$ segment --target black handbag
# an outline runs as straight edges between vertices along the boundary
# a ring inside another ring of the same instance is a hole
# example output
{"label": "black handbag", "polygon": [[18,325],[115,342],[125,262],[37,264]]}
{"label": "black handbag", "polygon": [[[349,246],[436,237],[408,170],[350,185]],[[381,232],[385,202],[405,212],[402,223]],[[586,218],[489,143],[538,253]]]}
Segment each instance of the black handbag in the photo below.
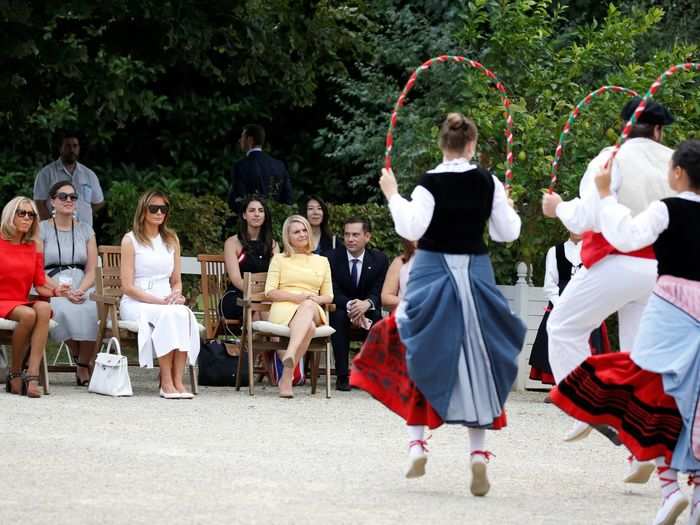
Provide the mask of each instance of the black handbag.
{"label": "black handbag", "polygon": [[200,385],[207,386],[236,386],[236,376],[239,359],[242,359],[241,376],[241,386],[248,386],[249,379],[247,359],[247,353],[243,351],[240,357],[230,355],[222,342],[214,340],[202,343],[198,359],[198,381]]}

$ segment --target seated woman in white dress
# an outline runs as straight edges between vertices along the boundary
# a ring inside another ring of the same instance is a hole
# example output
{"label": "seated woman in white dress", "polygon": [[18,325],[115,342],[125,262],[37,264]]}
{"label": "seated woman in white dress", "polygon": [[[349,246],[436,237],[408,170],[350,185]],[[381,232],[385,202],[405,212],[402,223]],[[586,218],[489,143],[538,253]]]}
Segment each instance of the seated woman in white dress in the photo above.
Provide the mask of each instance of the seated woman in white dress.
{"label": "seated woman in white dress", "polygon": [[198,326],[193,314],[185,304],[185,299],[182,294],[180,247],[177,235],[166,226],[171,206],[166,196],[158,191],[150,191],[140,197],[134,217],[133,230],[125,235],[122,240],[121,281],[124,294],[121,299],[120,312],[121,319],[139,322],[138,340],[139,360],[141,367],[152,367],[154,354],[158,359],[160,367],[161,397],[168,399],[190,399],[194,396],[186,390],[182,382],[182,378],[188,357],[191,365],[195,365],[199,349],[199,339]]}

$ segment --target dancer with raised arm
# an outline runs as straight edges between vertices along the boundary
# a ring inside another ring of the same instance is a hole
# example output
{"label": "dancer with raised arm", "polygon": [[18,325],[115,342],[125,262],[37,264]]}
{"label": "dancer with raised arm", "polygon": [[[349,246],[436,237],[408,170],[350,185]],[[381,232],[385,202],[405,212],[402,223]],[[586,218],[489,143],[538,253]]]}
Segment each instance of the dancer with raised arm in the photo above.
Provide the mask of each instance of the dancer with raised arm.
{"label": "dancer with raised arm", "polygon": [[[380,180],[382,191],[388,200],[397,233],[405,239],[419,241],[405,294],[396,314],[401,340],[405,346],[405,359],[387,361],[352,377],[352,382],[363,389],[362,377],[370,379],[386,376],[396,381],[384,390],[366,388],[380,401],[406,419],[409,442],[409,464],[406,474],[409,478],[423,475],[427,459],[424,426],[435,428],[443,423],[464,425],[469,428],[471,472],[471,494],[485,496],[491,487],[485,469],[492,454],[485,449],[485,429],[502,428],[506,423],[504,405],[517,375],[517,358],[524,340],[525,326],[510,310],[507,302],[497,289],[483,234],[487,226],[492,239],[502,242],[514,241],[519,236],[521,221],[506,194],[503,184],[485,170],[472,163],[477,141],[477,129],[473,121],[458,113],[450,113],[441,125],[439,142],[444,161],[422,176],[409,201],[399,195],[394,174],[385,169]],[[380,331],[382,324],[392,322],[391,318],[378,324],[374,331]]]}
{"label": "dancer with raised arm", "polygon": [[[642,313],[655,284],[657,273],[657,264],[653,249],[650,245],[630,252],[621,252],[609,243],[601,232],[599,214],[601,203],[594,181],[595,176],[611,157],[614,147],[607,147],[590,163],[580,183],[580,197],[564,203],[557,193],[546,194],[543,199],[543,212],[545,216],[559,218],[569,231],[583,234],[582,261],[587,270],[574,275],[559,299],[548,320],[549,358],[555,381],[559,383],[590,355],[589,334],[613,313],[618,312],[620,349],[629,351],[635,339]],[[673,151],[662,144],[663,128],[675,121],[669,111],[658,103],[651,101],[645,108],[613,163],[611,189],[621,203],[629,208],[633,216],[639,214],[653,202],[673,195],[665,174]],[[645,483],[655,470],[652,464],[642,464],[629,457],[629,469],[624,481],[631,483]],[[564,440],[574,441],[584,438],[591,432],[591,426],[577,421],[568,432]],[[626,104],[620,114],[625,123],[633,114],[641,100],[637,96]]]}
{"label": "dancer with raised arm", "polygon": [[552,392],[553,402],[569,414],[586,423],[611,425],[618,431],[621,440],[638,460],[655,459],[663,497],[662,504],[653,523],[657,525],[671,525],[689,504],[679,487],[677,476],[679,471],[690,473],[689,483],[694,486],[689,524],[700,525],[700,412],[698,408],[700,381],[700,236],[697,231],[700,220],[700,140],[682,142],[673,154],[667,180],[678,196],[653,202],[646,210],[633,217],[630,209],[620,204],[611,189],[611,169],[606,167],[596,181],[601,200],[600,223],[603,236],[618,250],[627,252],[651,245],[656,253],[659,277],[644,313],[632,351],[591,357],[569,374]]}

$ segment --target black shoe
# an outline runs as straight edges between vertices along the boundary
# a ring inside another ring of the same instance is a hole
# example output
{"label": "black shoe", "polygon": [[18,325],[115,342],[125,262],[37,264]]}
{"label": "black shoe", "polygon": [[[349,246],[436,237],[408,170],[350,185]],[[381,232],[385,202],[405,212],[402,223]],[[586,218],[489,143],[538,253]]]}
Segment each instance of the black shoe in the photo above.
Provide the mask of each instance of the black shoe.
{"label": "black shoe", "polygon": [[349,378],[346,376],[339,376],[336,381],[336,384],[335,389],[339,391],[343,391],[347,392],[351,391],[351,387],[349,383]]}

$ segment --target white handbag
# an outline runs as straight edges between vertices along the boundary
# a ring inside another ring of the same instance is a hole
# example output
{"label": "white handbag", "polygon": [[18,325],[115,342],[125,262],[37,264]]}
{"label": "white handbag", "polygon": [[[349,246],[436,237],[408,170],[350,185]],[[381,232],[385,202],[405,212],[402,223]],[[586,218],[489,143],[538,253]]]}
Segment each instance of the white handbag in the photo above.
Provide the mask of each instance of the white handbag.
{"label": "white handbag", "polygon": [[[95,360],[95,365],[88,388],[89,392],[112,396],[132,396],[133,394],[130,380],[128,372],[128,364],[127,357],[122,355],[119,342],[114,336],[109,341],[105,352],[98,353]],[[113,344],[116,350],[116,354],[109,353]]]}

